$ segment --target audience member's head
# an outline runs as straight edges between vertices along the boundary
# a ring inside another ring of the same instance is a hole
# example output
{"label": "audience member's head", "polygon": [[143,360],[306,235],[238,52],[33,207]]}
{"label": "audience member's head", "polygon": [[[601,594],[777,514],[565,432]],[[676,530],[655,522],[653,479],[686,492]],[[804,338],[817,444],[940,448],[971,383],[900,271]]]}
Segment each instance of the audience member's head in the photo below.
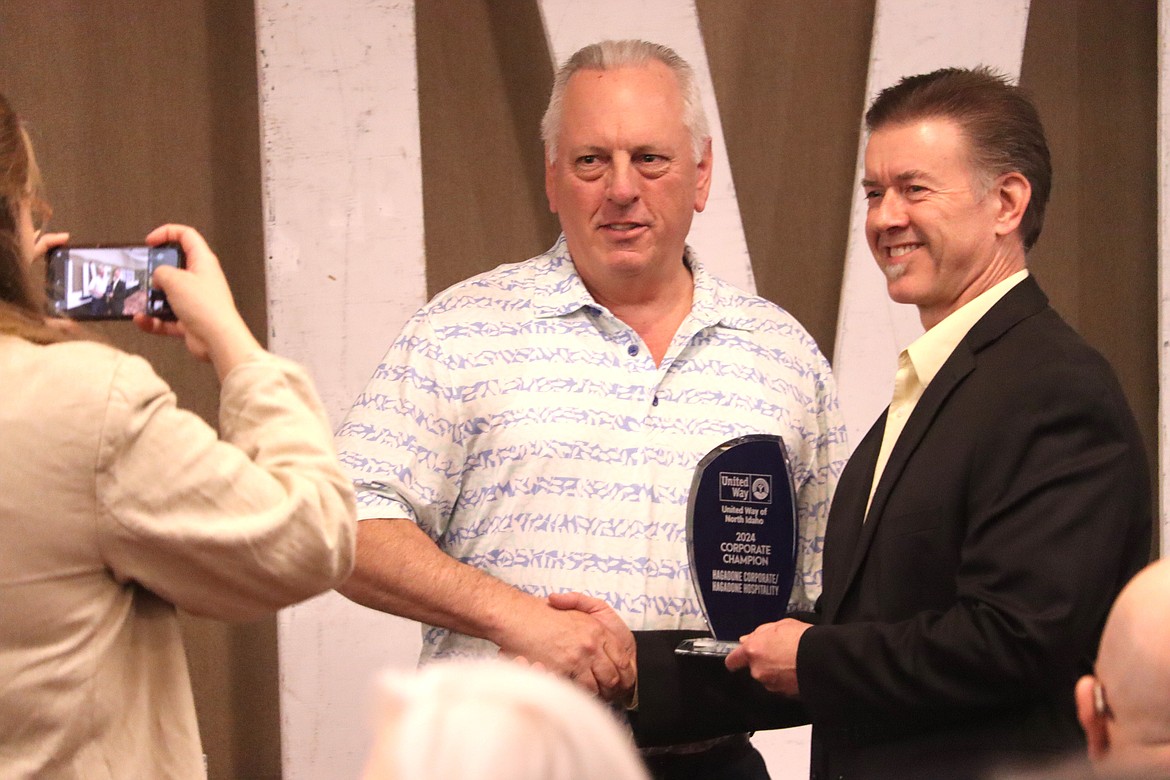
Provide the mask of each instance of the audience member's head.
{"label": "audience member's head", "polygon": [[379,712],[372,753],[366,768],[365,780],[647,780],[646,774],[628,733],[601,703],[568,682],[547,673],[510,662],[494,659],[433,664],[418,671],[385,674],[381,681]]}
{"label": "audience member's head", "polygon": [[36,283],[27,269],[34,256],[37,231],[48,216],[49,208],[43,197],[40,175],[29,138],[18,117],[5,97],[0,94],[0,332],[12,333],[36,340],[56,340],[59,336],[44,326],[43,319],[45,311],[43,291]]}
{"label": "audience member's head", "polygon": [[1078,716],[1087,737],[1089,756],[1097,767],[1111,771],[1153,772],[1148,776],[1170,776],[1170,559],[1156,562],[1143,569],[1120,593],[1109,615],[1102,636],[1094,675],[1083,677],[1075,687]]}

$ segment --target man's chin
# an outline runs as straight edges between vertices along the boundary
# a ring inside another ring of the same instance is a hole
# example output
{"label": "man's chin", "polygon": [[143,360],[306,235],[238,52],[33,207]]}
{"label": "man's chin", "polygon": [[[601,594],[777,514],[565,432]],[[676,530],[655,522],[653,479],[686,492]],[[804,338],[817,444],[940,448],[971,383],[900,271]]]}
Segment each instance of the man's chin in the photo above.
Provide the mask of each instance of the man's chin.
{"label": "man's chin", "polygon": [[606,253],[605,262],[606,267],[615,273],[626,275],[636,275],[654,263],[651,256],[645,252],[614,250]]}
{"label": "man's chin", "polygon": [[891,278],[887,277],[887,292],[889,297],[893,302],[901,304],[916,304],[918,297],[903,273],[896,278]]}
{"label": "man's chin", "polygon": [[906,264],[897,263],[881,264],[880,269],[887,281],[887,285],[892,285],[905,276],[907,269]]}

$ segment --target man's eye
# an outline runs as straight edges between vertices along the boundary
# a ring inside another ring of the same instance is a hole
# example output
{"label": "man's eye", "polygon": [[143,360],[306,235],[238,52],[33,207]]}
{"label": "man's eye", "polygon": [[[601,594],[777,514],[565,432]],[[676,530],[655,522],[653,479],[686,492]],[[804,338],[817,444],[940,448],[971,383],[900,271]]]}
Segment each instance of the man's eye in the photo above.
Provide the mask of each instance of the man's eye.
{"label": "man's eye", "polygon": [[880,199],[883,193],[879,190],[873,189],[866,189],[863,194],[864,199],[868,201],[874,201]]}
{"label": "man's eye", "polygon": [[597,154],[586,154],[575,158],[574,165],[575,175],[585,180],[595,180],[604,173],[606,166],[606,159]]}
{"label": "man's eye", "polygon": [[669,170],[671,161],[665,156],[657,154],[647,153],[634,156],[633,160],[638,169],[645,175],[651,177],[657,177],[663,175]]}
{"label": "man's eye", "polygon": [[920,196],[928,192],[928,188],[920,185],[908,185],[904,188],[906,193],[911,196]]}

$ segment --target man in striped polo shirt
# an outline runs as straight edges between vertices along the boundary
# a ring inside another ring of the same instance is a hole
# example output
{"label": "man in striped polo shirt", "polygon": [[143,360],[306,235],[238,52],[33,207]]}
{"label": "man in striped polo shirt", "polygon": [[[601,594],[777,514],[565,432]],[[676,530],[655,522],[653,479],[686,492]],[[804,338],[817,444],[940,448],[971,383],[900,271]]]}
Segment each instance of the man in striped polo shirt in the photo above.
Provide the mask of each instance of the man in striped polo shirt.
{"label": "man in striped polo shirt", "polygon": [[[426,623],[422,660],[503,653],[540,663],[612,701],[628,703],[638,677],[631,631],[707,628],[686,564],[685,515],[692,472],[705,453],[730,438],[759,432],[782,435],[791,460],[800,524],[793,609],[810,609],[820,590],[820,552],[830,497],[847,455],[830,367],[805,329],[780,307],[734,288],[709,274],[685,243],[693,215],[706,205],[712,166],[710,139],[691,68],[670,49],[638,40],[593,44],[574,55],[558,74],[543,125],[547,195],[564,233],[545,254],[479,275],[436,296],[408,322],[338,432],[339,452],[359,491],[358,568],[342,592],[359,603]],[[768,777],[760,756],[744,738],[682,749],[687,777]]]}

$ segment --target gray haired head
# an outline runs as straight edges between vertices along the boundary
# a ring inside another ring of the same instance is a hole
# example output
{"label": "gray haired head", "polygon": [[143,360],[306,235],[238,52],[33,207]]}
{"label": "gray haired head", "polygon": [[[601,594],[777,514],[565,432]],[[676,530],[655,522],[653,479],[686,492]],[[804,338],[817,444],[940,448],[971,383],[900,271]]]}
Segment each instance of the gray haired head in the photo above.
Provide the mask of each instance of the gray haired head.
{"label": "gray haired head", "polygon": [[676,75],[683,102],[683,121],[689,132],[695,161],[701,160],[709,133],[708,124],[694,72],[690,65],[672,49],[666,46],[641,40],[607,40],[585,46],[570,57],[560,68],[555,77],[548,106],[541,122],[541,135],[549,162],[555,161],[557,140],[561,129],[564,110],[564,95],[570,78],[577,72],[583,70],[612,70],[627,67],[641,67],[656,61],[668,67]]}

